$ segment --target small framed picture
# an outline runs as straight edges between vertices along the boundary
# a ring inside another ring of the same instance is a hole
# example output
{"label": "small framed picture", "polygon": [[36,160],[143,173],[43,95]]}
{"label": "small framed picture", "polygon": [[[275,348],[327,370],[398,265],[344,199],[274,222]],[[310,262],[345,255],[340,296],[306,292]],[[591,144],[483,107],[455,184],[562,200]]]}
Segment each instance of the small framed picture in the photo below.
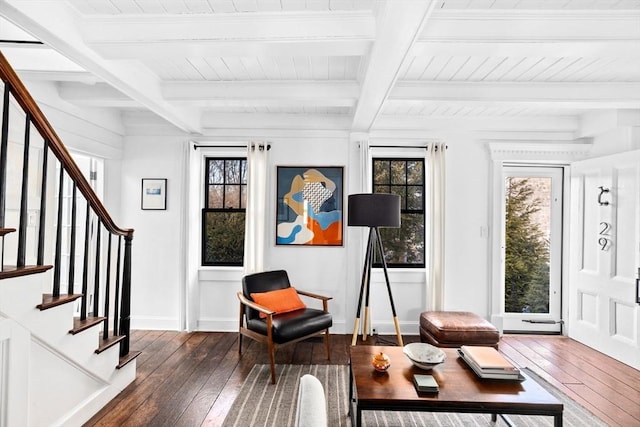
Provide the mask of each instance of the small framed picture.
{"label": "small framed picture", "polygon": [[155,178],[142,178],[141,199],[141,210],[166,210],[167,190],[167,179]]}

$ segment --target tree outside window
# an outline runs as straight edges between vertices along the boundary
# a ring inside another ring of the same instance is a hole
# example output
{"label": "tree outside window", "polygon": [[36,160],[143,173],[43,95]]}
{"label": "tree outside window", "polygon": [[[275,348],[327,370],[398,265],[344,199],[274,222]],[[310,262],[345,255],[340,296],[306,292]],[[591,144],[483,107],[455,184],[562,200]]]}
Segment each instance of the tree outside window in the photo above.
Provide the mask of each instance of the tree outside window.
{"label": "tree outside window", "polygon": [[380,228],[380,233],[385,251],[385,258],[388,267],[425,267],[425,178],[424,159],[400,158],[373,158],[373,193],[387,193],[399,195],[401,199],[401,228]]}
{"label": "tree outside window", "polygon": [[549,313],[549,265],[550,261],[549,244],[549,220],[548,209],[542,209],[542,200],[550,200],[550,180],[546,178],[532,178],[510,177],[506,179],[505,258],[505,313]]}
{"label": "tree outside window", "polygon": [[241,266],[243,262],[247,183],[246,176],[246,158],[207,158],[205,172],[205,206],[202,211],[202,265],[209,266]]}

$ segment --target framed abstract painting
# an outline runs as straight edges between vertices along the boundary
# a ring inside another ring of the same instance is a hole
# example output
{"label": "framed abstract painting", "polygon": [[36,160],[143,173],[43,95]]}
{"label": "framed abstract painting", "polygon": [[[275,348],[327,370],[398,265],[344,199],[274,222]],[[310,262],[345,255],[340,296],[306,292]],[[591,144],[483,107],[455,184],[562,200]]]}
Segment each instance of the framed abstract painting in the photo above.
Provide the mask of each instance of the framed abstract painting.
{"label": "framed abstract painting", "polygon": [[277,166],[277,182],[276,245],[333,246],[343,246],[343,167],[299,167]]}

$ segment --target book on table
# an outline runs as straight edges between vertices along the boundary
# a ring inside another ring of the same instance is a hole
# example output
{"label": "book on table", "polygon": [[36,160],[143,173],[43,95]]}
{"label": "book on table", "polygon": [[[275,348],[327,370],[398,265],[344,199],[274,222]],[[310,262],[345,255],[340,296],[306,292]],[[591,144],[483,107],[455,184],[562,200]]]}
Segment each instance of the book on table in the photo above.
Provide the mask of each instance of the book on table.
{"label": "book on table", "polygon": [[438,383],[432,375],[420,374],[414,374],[413,381],[417,391],[422,392],[438,392],[439,388]]}
{"label": "book on table", "polygon": [[475,346],[460,346],[459,354],[462,358],[474,371],[480,378],[495,379],[507,379],[520,380],[522,377],[518,369],[493,347]]}

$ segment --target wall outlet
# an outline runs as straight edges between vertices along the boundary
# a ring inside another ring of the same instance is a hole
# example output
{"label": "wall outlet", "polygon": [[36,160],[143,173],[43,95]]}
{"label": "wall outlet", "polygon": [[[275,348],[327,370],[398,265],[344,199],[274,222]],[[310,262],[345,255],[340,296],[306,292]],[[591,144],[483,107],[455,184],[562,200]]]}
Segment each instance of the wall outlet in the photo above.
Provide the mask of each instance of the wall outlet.
{"label": "wall outlet", "polygon": [[377,335],[378,333],[377,328],[373,327],[372,330],[372,335]]}

